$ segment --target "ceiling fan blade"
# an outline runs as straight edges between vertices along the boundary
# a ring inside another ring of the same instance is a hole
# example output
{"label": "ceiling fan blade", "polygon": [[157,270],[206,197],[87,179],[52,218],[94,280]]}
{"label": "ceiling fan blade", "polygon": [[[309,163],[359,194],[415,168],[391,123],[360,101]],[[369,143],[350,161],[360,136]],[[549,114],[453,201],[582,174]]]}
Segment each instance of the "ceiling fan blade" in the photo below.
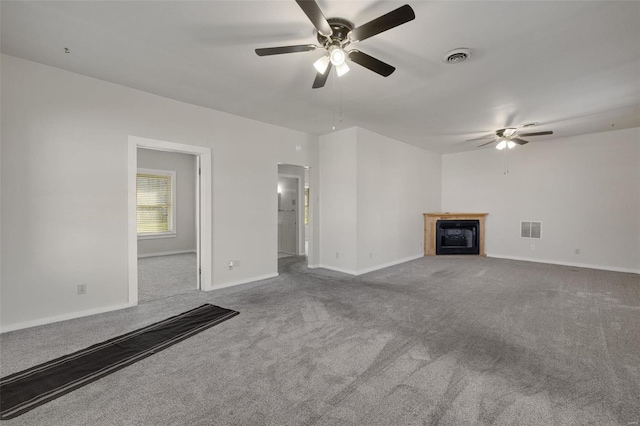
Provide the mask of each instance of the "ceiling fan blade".
{"label": "ceiling fan blade", "polygon": [[321,10],[315,0],[296,0],[296,2],[301,8],[305,13],[319,33],[327,37],[332,36],[332,30],[327,20],[324,16]]}
{"label": "ceiling fan blade", "polygon": [[477,147],[482,147],[490,144],[495,142],[495,140],[493,140],[491,141],[480,145]]}
{"label": "ceiling fan blade", "polygon": [[508,139],[515,143],[519,145],[523,145],[528,143],[528,141],[518,138],[512,137],[514,138]]}
{"label": "ceiling fan blade", "polygon": [[532,136],[549,135],[554,133],[551,131],[544,131],[542,132],[524,133],[519,133],[518,136]]}
{"label": "ceiling fan blade", "polygon": [[325,87],[324,86],[331,72],[332,68],[332,64],[330,62],[324,74],[318,72],[315,79],[312,87],[313,89]]}
{"label": "ceiling fan blade", "polygon": [[395,67],[381,61],[371,56],[357,50],[352,50],[348,52],[348,58],[352,61],[382,76],[387,77],[395,71]]}
{"label": "ceiling fan blade", "polygon": [[258,56],[264,56],[282,54],[300,52],[304,52],[314,50],[318,47],[314,45],[295,45],[293,46],[288,46],[268,48],[259,48],[254,50]]}
{"label": "ceiling fan blade", "polygon": [[495,138],[495,133],[490,133],[492,134],[489,134],[479,137],[467,140],[466,140],[467,142],[471,141],[475,141],[480,140],[491,138]]}
{"label": "ceiling fan blade", "polygon": [[415,14],[410,5],[405,5],[377,18],[354,29],[350,32],[348,37],[352,42],[361,41],[415,19]]}

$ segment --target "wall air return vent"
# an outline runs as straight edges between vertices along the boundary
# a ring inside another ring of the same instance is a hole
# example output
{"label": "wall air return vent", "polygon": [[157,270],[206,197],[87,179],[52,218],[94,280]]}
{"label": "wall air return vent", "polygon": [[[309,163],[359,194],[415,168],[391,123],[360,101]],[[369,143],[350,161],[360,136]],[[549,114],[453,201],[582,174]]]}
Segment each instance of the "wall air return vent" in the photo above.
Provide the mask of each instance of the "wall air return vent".
{"label": "wall air return vent", "polygon": [[525,221],[521,221],[521,238],[530,238],[541,239],[541,222]]}

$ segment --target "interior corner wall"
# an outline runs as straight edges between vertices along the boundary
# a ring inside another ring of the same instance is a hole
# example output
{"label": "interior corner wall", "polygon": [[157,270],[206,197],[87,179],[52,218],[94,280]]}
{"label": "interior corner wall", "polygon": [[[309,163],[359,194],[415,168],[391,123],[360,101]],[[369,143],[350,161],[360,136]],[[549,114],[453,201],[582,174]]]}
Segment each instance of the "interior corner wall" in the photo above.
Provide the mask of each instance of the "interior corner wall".
{"label": "interior corner wall", "polygon": [[361,273],[424,256],[424,231],[423,212],[440,211],[442,170],[441,163],[441,155],[380,135],[362,128],[357,128],[357,272]]}
{"label": "interior corner wall", "polygon": [[196,159],[194,155],[145,149],[137,149],[138,168],[162,170],[168,170],[176,172],[176,199],[175,204],[176,223],[175,236],[164,238],[138,239],[138,256],[145,256],[183,252],[196,252]]}
{"label": "interior corner wall", "polygon": [[[101,312],[128,306],[128,137],[133,136],[212,148],[212,195],[213,287],[218,288],[277,275],[277,197],[277,163],[317,166],[318,137],[308,134],[169,99],[7,55],[2,55],[1,64],[1,209],[1,290],[0,322],[3,331]],[[87,284],[87,294],[77,295],[77,284]],[[239,266],[230,271],[227,266],[230,259],[239,261]]]}
{"label": "interior corner wall", "polygon": [[320,137],[321,193],[320,199],[321,213],[321,266],[355,275],[364,273],[423,256],[423,213],[440,210],[442,169],[440,155],[392,139],[361,128],[355,127]]}
{"label": "interior corner wall", "polygon": [[[508,174],[504,174],[504,153],[495,149],[486,149],[443,156],[442,206],[444,211],[487,212],[485,248],[488,256],[536,261],[640,273],[640,128],[634,128],[546,141],[532,141],[525,146],[515,148],[508,153]],[[542,226],[541,239],[520,238],[520,221],[540,221]]]}
{"label": "interior corner wall", "polygon": [[320,225],[320,262],[319,266],[351,274],[355,274],[357,270],[356,239],[356,222],[357,218],[356,205],[356,128],[351,128],[321,136],[319,141],[320,185],[319,199]]}

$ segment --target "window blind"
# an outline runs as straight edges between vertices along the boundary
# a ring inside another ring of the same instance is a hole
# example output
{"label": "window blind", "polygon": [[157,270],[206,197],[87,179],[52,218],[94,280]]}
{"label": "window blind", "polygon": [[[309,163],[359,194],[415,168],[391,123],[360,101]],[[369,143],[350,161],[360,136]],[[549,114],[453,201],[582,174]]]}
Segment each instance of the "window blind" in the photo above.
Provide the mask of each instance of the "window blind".
{"label": "window blind", "polygon": [[137,173],[137,234],[147,234],[173,232],[173,211],[172,176],[146,173]]}

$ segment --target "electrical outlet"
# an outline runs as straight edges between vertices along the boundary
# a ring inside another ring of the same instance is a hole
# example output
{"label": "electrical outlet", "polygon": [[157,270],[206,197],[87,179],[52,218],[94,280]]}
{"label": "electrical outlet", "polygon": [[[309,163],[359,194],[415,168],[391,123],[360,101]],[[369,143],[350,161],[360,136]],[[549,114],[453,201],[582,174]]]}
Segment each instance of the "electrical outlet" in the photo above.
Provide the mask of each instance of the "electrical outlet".
{"label": "electrical outlet", "polygon": [[535,251],[536,247],[535,249],[535,244],[531,244],[530,249],[533,251]]}
{"label": "electrical outlet", "polygon": [[336,252],[335,256],[337,260],[338,258],[339,260],[339,252]]}
{"label": "electrical outlet", "polygon": [[77,288],[77,294],[80,295],[86,294],[87,290],[87,284],[79,284]]}
{"label": "electrical outlet", "polygon": [[372,259],[372,252],[370,252],[370,259]]}
{"label": "electrical outlet", "polygon": [[228,262],[228,266],[229,270],[232,270],[234,266],[234,262],[235,261],[231,260]]}

